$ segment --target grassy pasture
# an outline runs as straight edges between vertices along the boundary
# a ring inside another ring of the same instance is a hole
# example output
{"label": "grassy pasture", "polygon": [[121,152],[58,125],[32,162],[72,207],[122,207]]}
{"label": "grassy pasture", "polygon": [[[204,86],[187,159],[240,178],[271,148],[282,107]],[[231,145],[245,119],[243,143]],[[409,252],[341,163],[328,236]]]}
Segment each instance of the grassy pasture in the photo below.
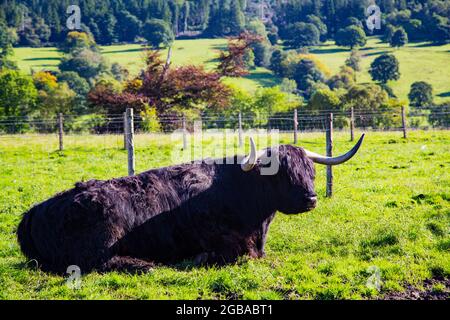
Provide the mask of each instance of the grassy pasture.
{"label": "grassy pasture", "polygon": [[[377,298],[390,291],[401,291],[407,283],[420,285],[421,281],[436,276],[450,276],[450,131],[411,131],[409,140],[404,140],[398,132],[368,134],[365,144],[357,158],[335,169],[335,198],[325,199],[325,167],[317,167],[316,187],[320,197],[318,208],[313,212],[296,216],[277,215],[269,233],[266,258],[259,260],[242,259],[238,264],[219,268],[191,268],[188,263],[175,267],[158,267],[146,275],[133,275],[114,273],[102,275],[94,273],[83,277],[81,290],[71,290],[66,286],[64,278],[45,274],[35,269],[32,262],[27,262],[20,252],[14,235],[22,213],[34,204],[44,200],[58,192],[72,187],[75,182],[94,178],[107,179],[124,175],[126,171],[126,152],[121,149],[123,136],[68,136],[65,141],[66,151],[57,152],[58,141],[56,135],[0,136],[0,299],[161,299],[232,298],[255,299],[344,299]],[[172,159],[173,145],[181,146],[181,141],[172,141],[169,136],[136,135],[137,172],[182,161]],[[320,133],[305,133],[300,136],[301,145],[317,152],[324,152],[324,135]],[[372,274],[368,270],[373,265],[381,270],[382,288],[381,293],[365,285]],[[336,153],[343,152],[351,146],[347,133],[338,133],[335,138]],[[204,138],[204,156],[211,156],[221,140],[214,136]],[[292,136],[282,135],[283,143],[290,143]]]}
{"label": "grassy pasture", "polygon": [[[362,83],[371,81],[368,71],[373,60],[381,54],[390,52],[396,55],[400,62],[401,79],[397,81],[389,83],[398,97],[406,101],[412,83],[416,81],[427,81],[433,85],[436,102],[448,101],[450,97],[450,82],[448,78],[450,71],[450,44],[439,46],[431,46],[424,43],[413,43],[399,49],[394,49],[385,43],[381,43],[378,38],[370,38],[367,45],[361,51],[363,58],[362,65],[363,71],[358,74],[358,82]],[[215,66],[219,51],[226,47],[226,39],[198,39],[194,40],[177,40],[174,44],[173,65],[184,65],[189,64],[204,65],[207,69]],[[59,63],[60,55],[55,48],[15,48],[15,54],[20,68],[26,72],[30,72],[31,68],[38,70],[43,69],[56,70]],[[116,45],[102,47],[103,54],[112,62],[117,62],[125,66],[133,73],[137,73],[143,66],[143,47],[139,45]],[[328,66],[333,73],[337,73],[349,55],[349,49],[335,46],[333,43],[329,42],[310,51],[315,54]],[[236,79],[227,79],[226,81],[236,84],[247,90],[252,91],[259,87],[266,87],[279,84],[280,80],[265,68],[257,68],[247,77]]]}
{"label": "grassy pasture", "polygon": [[[450,84],[449,80],[450,70],[450,44],[439,46],[433,46],[426,43],[411,43],[399,49],[392,48],[387,44],[382,42],[377,38],[370,38],[366,46],[361,49],[362,61],[362,71],[358,74],[357,81],[361,83],[372,82],[371,77],[369,73],[370,65],[379,55],[387,53],[394,54],[399,59],[401,76],[398,81],[392,81],[388,84],[393,88],[395,94],[401,99],[408,101],[408,95],[412,83],[416,81],[425,81],[433,85],[435,97],[435,101],[439,103],[444,101],[448,101],[450,97]],[[344,64],[351,51],[333,44],[329,42],[310,51],[317,55],[331,70],[334,73],[338,72],[340,67]]]}
{"label": "grassy pasture", "polygon": [[[196,40],[177,40],[173,46],[173,52],[172,63],[177,66],[192,64],[195,65],[203,65],[207,69],[213,69],[217,64],[217,59],[221,50],[226,49],[227,45],[227,39],[198,39]],[[61,54],[54,48],[15,48],[15,58],[18,62],[20,69],[31,73],[31,69],[38,70],[57,70]],[[128,68],[132,74],[137,74],[144,66],[144,54],[145,48],[137,44],[132,44],[128,45],[121,45],[105,46],[101,47],[103,55],[112,63],[116,62]],[[260,87],[274,86],[281,81],[265,68],[256,68],[251,74],[243,78],[232,78],[225,80],[230,83],[234,83],[247,90],[253,91]],[[163,51],[163,57],[165,57],[167,51]]]}

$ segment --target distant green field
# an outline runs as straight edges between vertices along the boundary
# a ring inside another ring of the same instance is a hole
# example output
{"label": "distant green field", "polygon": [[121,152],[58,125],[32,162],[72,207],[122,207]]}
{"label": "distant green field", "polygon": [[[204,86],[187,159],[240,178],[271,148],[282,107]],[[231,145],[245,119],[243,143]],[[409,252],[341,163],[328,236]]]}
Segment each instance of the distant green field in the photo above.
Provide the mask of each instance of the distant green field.
{"label": "distant green field", "polygon": [[[358,76],[358,82],[371,82],[368,71],[371,63],[378,55],[388,52],[394,53],[400,61],[401,79],[390,84],[400,99],[406,100],[411,84],[415,81],[427,81],[433,85],[437,103],[450,99],[450,44],[442,46],[429,46],[424,43],[415,43],[399,49],[393,49],[376,38],[371,38],[366,47],[361,50],[363,55],[363,70]],[[174,45],[173,61],[174,65],[202,64],[209,68],[214,68],[220,50],[226,47],[226,39],[197,39],[195,40],[177,40]],[[56,70],[60,55],[55,48],[17,48],[15,52],[20,68],[30,73],[31,68],[36,70],[45,69]],[[137,73],[143,66],[143,47],[139,45],[117,45],[102,47],[104,55],[112,62],[117,62],[125,66],[133,73]],[[333,72],[337,72],[349,55],[350,50],[327,43],[312,50]],[[265,68],[256,68],[248,77],[237,79],[227,79],[228,82],[235,83],[248,90],[252,91],[259,87],[273,86],[281,81]]]}
{"label": "distant green field", "polygon": [[[80,291],[66,287],[65,278],[44,273],[35,269],[35,262],[26,260],[20,252],[15,235],[15,231],[23,213],[33,205],[73,186],[75,182],[94,178],[105,179],[123,176],[126,172],[127,159],[122,136],[66,136],[65,142],[66,151],[58,153],[58,139],[56,135],[0,136],[0,257],[0,299],[237,299],[373,299],[391,291],[401,291],[408,283],[418,285],[425,279],[442,276],[450,277],[450,136],[449,131],[412,131],[408,140],[401,139],[401,132],[369,133],[362,149],[355,159],[335,169],[335,194],[333,199],[325,198],[325,167],[317,166],[317,190],[320,199],[317,209],[306,214],[290,216],[278,214],[270,229],[267,245],[267,257],[257,260],[242,259],[239,263],[219,268],[173,267],[161,266],[144,275],[133,275],[114,272],[104,275],[93,273],[83,277]],[[137,172],[181,162],[171,156],[175,142],[168,136],[136,135]],[[325,151],[324,133],[302,133],[300,137],[303,146],[317,152]],[[211,156],[224,142],[213,135],[204,139],[205,157]],[[348,133],[336,133],[335,140],[336,153],[344,152],[352,145],[348,140]],[[381,291],[366,286],[375,268],[380,270]],[[283,143],[292,143],[292,135],[282,135]],[[183,145],[180,138],[177,146]],[[443,290],[437,286],[432,290]]]}
{"label": "distant green field", "polygon": [[[221,50],[226,48],[227,44],[227,39],[200,39],[196,40],[178,40],[174,43],[172,61],[173,65],[204,65],[206,69],[213,69],[217,64],[217,59]],[[15,57],[21,69],[27,72],[31,72],[31,69],[38,70],[57,70],[60,58],[60,53],[54,48],[15,48]],[[129,45],[123,45],[105,46],[101,48],[104,55],[111,63],[117,62],[126,67],[131,73],[136,74],[144,67],[144,53],[145,49],[142,45],[133,44]],[[227,83],[234,83],[247,90],[252,91],[260,87],[274,86],[281,81],[268,70],[264,68],[258,68],[252,71],[249,76],[242,78],[227,79]],[[163,54],[164,56],[168,53],[164,50]]]}
{"label": "distant green field", "polygon": [[[433,85],[436,103],[450,100],[450,44],[439,46],[430,46],[425,43],[413,43],[399,49],[393,49],[387,44],[382,42],[376,38],[371,38],[366,46],[360,50],[363,57],[362,66],[363,70],[358,76],[358,82],[371,82],[371,78],[369,72],[370,65],[377,56],[386,53],[392,53],[396,56],[400,63],[400,67],[401,77],[398,81],[394,81],[389,83],[398,97],[407,101],[407,96],[409,92],[411,84],[416,81],[426,81]],[[334,73],[338,71],[350,54],[350,50],[335,46],[333,43],[328,43],[310,51],[319,57]]]}

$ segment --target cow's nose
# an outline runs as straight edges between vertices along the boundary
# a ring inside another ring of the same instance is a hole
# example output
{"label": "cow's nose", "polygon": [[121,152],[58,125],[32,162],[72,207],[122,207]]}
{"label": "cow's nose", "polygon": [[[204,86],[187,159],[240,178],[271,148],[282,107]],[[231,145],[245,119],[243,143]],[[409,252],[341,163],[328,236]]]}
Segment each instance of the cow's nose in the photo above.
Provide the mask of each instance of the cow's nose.
{"label": "cow's nose", "polygon": [[308,198],[308,207],[311,208],[315,208],[317,204],[317,196],[312,196]]}

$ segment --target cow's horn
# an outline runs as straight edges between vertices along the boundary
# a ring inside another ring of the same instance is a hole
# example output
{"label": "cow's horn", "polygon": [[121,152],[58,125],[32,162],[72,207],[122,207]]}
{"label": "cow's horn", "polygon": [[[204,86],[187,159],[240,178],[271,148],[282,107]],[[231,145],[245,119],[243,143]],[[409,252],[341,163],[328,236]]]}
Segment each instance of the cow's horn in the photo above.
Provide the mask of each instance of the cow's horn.
{"label": "cow's horn", "polygon": [[319,164],[328,165],[332,165],[332,166],[341,164],[346,162],[355,156],[362,144],[365,136],[365,134],[364,133],[356,145],[347,154],[337,157],[328,157],[322,156],[313,152],[309,151],[305,149],[306,155],[314,162]]}
{"label": "cow's horn", "polygon": [[255,143],[253,139],[254,138],[250,138],[250,143],[251,151],[250,155],[243,159],[241,166],[241,167],[244,172],[248,172],[252,170],[255,166],[257,164],[258,156]]}

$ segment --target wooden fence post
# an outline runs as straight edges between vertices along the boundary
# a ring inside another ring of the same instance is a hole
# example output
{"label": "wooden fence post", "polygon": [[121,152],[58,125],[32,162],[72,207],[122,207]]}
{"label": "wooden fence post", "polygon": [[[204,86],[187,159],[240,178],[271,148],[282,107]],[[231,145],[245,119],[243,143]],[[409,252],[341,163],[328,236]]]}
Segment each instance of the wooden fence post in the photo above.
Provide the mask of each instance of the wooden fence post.
{"label": "wooden fence post", "polygon": [[58,122],[59,140],[59,150],[62,151],[64,150],[63,137],[64,133],[63,128],[63,115],[64,114],[60,113],[58,115]]}
{"label": "wooden fence post", "polygon": [[242,114],[240,111],[239,116],[238,133],[239,143],[239,147],[242,148],[243,146],[243,138],[242,121]]}
{"label": "wooden fence post", "polygon": [[296,108],[294,111],[294,144],[297,144],[298,142],[298,111]]}
{"label": "wooden fence post", "polygon": [[407,125],[406,114],[406,110],[404,106],[403,105],[401,109],[402,117],[402,123],[403,135],[404,139],[407,139]]}
{"label": "wooden fence post", "polygon": [[351,141],[353,142],[355,139],[354,131],[355,129],[355,124],[354,111],[354,107],[352,107],[351,110],[350,121]]}
{"label": "wooden fence post", "polygon": [[123,120],[124,136],[124,149],[127,150],[127,131],[128,133],[127,126],[128,121],[127,118],[127,114],[125,111],[123,114]]}
{"label": "wooden fence post", "polygon": [[127,141],[126,145],[128,153],[128,175],[131,176],[135,175],[135,160],[134,139],[134,113],[132,108],[127,108],[126,113],[126,119],[127,117],[126,126],[126,133]]}
{"label": "wooden fence post", "polygon": [[182,122],[183,138],[183,150],[187,150],[188,146],[187,137],[187,131],[186,118],[184,114],[183,116]]}
{"label": "wooden fence post", "polygon": [[[327,122],[326,137],[326,148],[328,158],[333,156],[333,115],[331,112],[327,118],[326,124]],[[333,195],[333,173],[332,166],[327,166],[327,182],[326,191],[327,197],[332,197]]]}

